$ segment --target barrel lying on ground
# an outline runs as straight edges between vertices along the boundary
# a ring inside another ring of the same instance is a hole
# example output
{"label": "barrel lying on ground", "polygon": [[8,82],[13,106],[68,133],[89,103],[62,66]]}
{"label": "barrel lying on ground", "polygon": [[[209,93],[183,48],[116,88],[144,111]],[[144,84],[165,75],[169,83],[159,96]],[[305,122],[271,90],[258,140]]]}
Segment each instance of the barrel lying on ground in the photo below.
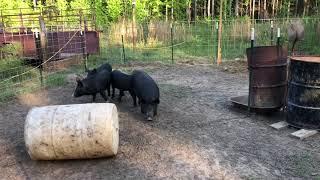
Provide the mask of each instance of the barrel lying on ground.
{"label": "barrel lying on ground", "polygon": [[320,129],[320,57],[291,57],[290,60],[289,83],[287,105],[288,103],[287,112],[287,122],[290,124],[299,128],[314,129]]}
{"label": "barrel lying on ground", "polygon": [[98,103],[94,104],[83,104],[63,105],[39,107],[34,108],[29,111],[26,119],[24,133],[25,142],[27,150],[31,158],[35,160],[48,160],[71,159],[93,158],[113,156],[117,154],[119,139],[119,129],[117,108],[114,104],[106,103]]}

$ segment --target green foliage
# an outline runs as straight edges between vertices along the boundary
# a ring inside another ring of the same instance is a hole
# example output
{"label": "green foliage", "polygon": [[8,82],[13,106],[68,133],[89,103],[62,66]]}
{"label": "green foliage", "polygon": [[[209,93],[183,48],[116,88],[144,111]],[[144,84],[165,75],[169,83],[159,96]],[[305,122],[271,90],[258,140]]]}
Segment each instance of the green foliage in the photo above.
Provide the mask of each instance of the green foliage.
{"label": "green foliage", "polygon": [[89,9],[90,7],[89,1],[87,0],[72,0],[70,3],[71,8],[74,9]]}
{"label": "green foliage", "polygon": [[11,44],[2,45],[4,46],[0,47],[0,59],[6,59],[6,58],[8,59],[17,58],[22,51],[22,48],[20,43],[9,43]]}
{"label": "green foliage", "polygon": [[29,2],[18,0],[1,0],[0,3],[0,8],[3,9],[12,9],[25,8],[29,8],[30,6],[31,5],[27,3]]}
{"label": "green foliage", "polygon": [[122,0],[108,0],[107,3],[108,3],[107,6],[107,12],[108,20],[112,22],[118,20],[118,19],[120,16],[122,12],[121,1]]}
{"label": "green foliage", "polygon": [[[206,8],[208,7],[208,2],[212,2],[213,0],[196,1],[197,3],[196,7],[194,6],[195,0],[135,0],[136,2],[135,10],[136,14],[136,20],[139,22],[153,20],[165,19],[167,16],[170,21],[171,17],[171,9],[173,8],[173,12],[174,20],[188,20],[188,13],[187,15],[188,8],[192,12],[196,11],[197,20],[208,19],[212,18],[207,16]],[[42,1],[38,1],[38,7],[43,7],[44,5],[51,7],[56,6],[59,10],[74,9],[95,9],[91,12],[96,15],[97,23],[99,27],[105,27],[112,22],[118,21],[121,17],[125,17],[131,19],[133,14],[133,9],[132,0],[60,0],[50,1],[44,0]],[[284,0],[277,2],[275,5],[275,1],[260,1],[261,7],[265,6],[263,2],[266,2],[267,12],[270,18],[280,17],[278,18],[298,16],[312,16],[319,15],[320,10],[318,1],[307,1],[304,3],[296,3],[296,0]],[[235,17],[235,9],[238,7],[238,11],[242,16],[251,16],[250,7],[250,0],[238,1],[239,5],[240,6],[236,6],[236,0],[231,0],[223,2],[223,18]],[[24,1],[18,0],[2,0],[0,3],[0,9],[12,9],[18,13],[19,8],[27,8],[33,7],[33,0]],[[221,0],[214,0],[214,16],[219,16],[219,8]],[[259,8],[256,7],[255,13],[256,17],[259,13]],[[270,17],[274,12],[274,17]],[[275,10],[271,10],[273,6]]]}
{"label": "green foliage", "polygon": [[59,7],[57,8],[62,10],[63,8],[63,10],[66,9],[70,8],[70,4],[69,4],[68,0],[56,0],[56,6]]}
{"label": "green foliage", "polygon": [[66,73],[64,72],[56,72],[58,73],[49,74],[45,79],[45,83],[47,87],[52,87],[61,86],[66,84],[66,79],[65,81]]}

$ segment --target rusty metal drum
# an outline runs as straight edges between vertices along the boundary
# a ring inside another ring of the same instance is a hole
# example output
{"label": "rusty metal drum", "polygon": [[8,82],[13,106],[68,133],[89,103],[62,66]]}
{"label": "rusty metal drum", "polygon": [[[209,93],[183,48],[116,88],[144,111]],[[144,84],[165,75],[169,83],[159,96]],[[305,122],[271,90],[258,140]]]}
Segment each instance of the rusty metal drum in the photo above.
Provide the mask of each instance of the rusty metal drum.
{"label": "rusty metal drum", "polygon": [[289,82],[287,104],[287,122],[293,126],[300,128],[311,129],[320,129],[320,57],[311,56],[307,57],[306,56],[302,57],[291,57],[290,59]]}
{"label": "rusty metal drum", "polygon": [[279,109],[284,106],[285,102],[286,91],[287,85],[287,59],[288,53],[286,49],[280,46],[259,46],[261,47],[247,48],[248,66],[250,71],[252,75],[251,84],[251,91],[250,106],[254,108],[265,109]]}

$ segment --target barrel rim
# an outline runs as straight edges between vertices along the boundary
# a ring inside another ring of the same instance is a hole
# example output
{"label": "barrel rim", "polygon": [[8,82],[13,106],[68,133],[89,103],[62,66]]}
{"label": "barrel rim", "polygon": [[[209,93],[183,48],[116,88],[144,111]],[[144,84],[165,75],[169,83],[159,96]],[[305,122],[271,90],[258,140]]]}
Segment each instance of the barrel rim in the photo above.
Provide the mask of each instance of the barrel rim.
{"label": "barrel rim", "polygon": [[[112,109],[110,115],[111,116],[110,119],[112,119],[111,126],[116,126],[116,127],[112,129],[112,148],[111,146],[113,154],[114,155],[116,155],[118,151],[119,147],[119,143],[120,139],[119,134],[119,121],[118,110],[116,105],[112,103],[105,103],[112,105]],[[112,118],[112,116],[114,116],[117,118]]]}
{"label": "barrel rim", "polygon": [[[290,60],[304,62],[316,63],[320,63],[320,56],[290,56]],[[309,59],[306,59],[307,58]]]}
{"label": "barrel rim", "polygon": [[[282,48],[284,48],[282,49],[287,50],[284,46],[280,45],[279,46],[277,45],[268,45],[266,46],[254,46],[253,49],[257,49],[266,48],[279,48],[277,47]],[[248,50],[252,49],[251,47],[247,47],[249,48],[245,48]]]}

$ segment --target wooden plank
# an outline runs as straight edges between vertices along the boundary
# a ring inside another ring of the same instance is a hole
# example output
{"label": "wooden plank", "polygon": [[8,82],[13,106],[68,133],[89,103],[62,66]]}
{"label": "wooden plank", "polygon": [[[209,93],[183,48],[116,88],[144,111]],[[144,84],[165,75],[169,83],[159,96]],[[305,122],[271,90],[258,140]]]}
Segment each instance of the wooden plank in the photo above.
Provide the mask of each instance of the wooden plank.
{"label": "wooden plank", "polygon": [[319,132],[315,130],[311,130],[301,129],[295,132],[291,133],[291,135],[300,139],[301,139],[301,140],[314,135],[318,133]]}
{"label": "wooden plank", "polygon": [[282,129],[288,126],[289,124],[285,121],[280,121],[280,122],[272,124],[270,126],[275,129],[278,130]]}

